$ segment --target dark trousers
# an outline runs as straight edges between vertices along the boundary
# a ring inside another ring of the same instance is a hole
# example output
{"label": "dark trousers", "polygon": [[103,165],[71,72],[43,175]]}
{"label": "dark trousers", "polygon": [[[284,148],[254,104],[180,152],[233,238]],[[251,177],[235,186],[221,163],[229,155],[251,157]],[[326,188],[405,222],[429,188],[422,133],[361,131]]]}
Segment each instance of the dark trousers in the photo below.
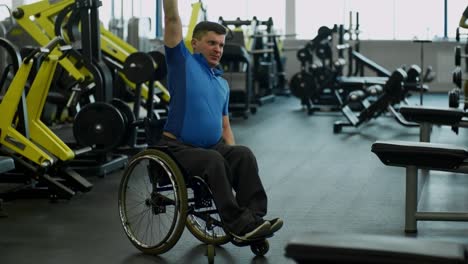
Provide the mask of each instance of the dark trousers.
{"label": "dark trousers", "polygon": [[243,231],[246,226],[257,221],[267,213],[267,197],[259,176],[257,162],[255,157],[249,148],[240,145],[230,146],[221,141],[209,149],[200,148],[184,144],[176,140],[164,136],[158,144],[166,145],[179,163],[188,174],[189,177],[196,176],[202,177],[207,183],[210,188],[220,216],[225,226],[230,231],[237,234]]}

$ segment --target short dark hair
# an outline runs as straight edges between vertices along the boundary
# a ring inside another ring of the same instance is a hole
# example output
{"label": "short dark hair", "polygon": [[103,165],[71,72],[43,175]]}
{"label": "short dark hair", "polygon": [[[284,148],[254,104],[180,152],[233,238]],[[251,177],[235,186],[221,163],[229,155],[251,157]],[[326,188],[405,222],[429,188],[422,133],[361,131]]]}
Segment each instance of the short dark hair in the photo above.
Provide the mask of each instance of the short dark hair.
{"label": "short dark hair", "polygon": [[220,35],[226,35],[227,32],[226,27],[220,24],[215,22],[205,21],[200,21],[195,27],[193,31],[192,38],[199,39],[201,39],[207,32],[212,31]]}

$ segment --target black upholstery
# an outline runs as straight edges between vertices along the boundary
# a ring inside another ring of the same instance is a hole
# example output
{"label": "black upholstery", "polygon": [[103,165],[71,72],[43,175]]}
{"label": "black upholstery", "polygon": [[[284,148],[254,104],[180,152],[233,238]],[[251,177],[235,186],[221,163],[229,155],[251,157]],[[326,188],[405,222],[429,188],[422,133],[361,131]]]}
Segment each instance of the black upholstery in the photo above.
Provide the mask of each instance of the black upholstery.
{"label": "black upholstery", "polygon": [[341,87],[355,86],[360,87],[372,85],[377,84],[383,85],[387,82],[388,78],[389,77],[376,77],[356,76],[349,76],[351,77],[339,76],[341,77],[337,77],[337,81]]}
{"label": "black upholstery", "polygon": [[377,141],[372,146],[372,152],[374,152],[385,165],[408,167],[406,166],[415,166],[419,168],[424,168],[448,170],[457,169],[468,156],[468,150],[464,148],[446,144],[440,144],[424,142],[389,141]]}
{"label": "black upholstery", "polygon": [[391,72],[387,70],[387,69],[373,61],[366,57],[362,54],[356,51],[352,51],[352,53],[353,59],[366,66],[370,69],[377,73],[380,76],[389,77],[391,74]]}
{"label": "black upholstery", "polygon": [[364,263],[387,264],[450,264],[467,263],[465,259],[465,246],[455,243],[433,241],[404,237],[395,237],[379,235],[357,234],[336,234],[316,232],[317,233],[307,233],[293,238],[286,246],[286,256],[293,259],[298,263]]}
{"label": "black upholstery", "polygon": [[231,38],[227,39],[226,40],[226,44],[238,45],[239,46],[245,47],[245,43],[244,34],[242,30],[234,30],[230,31],[232,32]]}
{"label": "black upholstery", "polygon": [[403,106],[400,108],[400,112],[406,120],[419,123],[426,122],[433,124],[444,125],[455,125],[460,122],[464,115],[464,111],[462,109],[452,108],[440,108],[423,106]]}
{"label": "black upholstery", "polygon": [[251,57],[245,47],[243,46],[232,44],[226,44],[224,47],[223,56],[222,60],[225,61],[233,61],[251,63]]}

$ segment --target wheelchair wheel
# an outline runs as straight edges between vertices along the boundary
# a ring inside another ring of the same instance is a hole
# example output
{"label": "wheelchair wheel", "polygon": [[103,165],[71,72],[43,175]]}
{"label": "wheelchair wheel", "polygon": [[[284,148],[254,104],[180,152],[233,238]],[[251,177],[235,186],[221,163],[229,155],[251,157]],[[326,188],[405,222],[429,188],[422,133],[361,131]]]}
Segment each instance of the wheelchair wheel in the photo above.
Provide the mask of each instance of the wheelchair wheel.
{"label": "wheelchair wheel", "polygon": [[265,239],[251,244],[251,251],[257,256],[264,256],[269,250],[269,244],[268,240]]}
{"label": "wheelchair wheel", "polygon": [[[187,188],[188,198],[188,211],[186,223],[187,229],[200,241],[209,245],[222,245],[227,243],[230,241],[230,237],[224,231],[221,220],[214,202],[208,188],[203,180],[198,180],[193,182],[191,188]],[[200,194],[199,189],[202,189],[202,193],[205,192],[204,194]],[[198,191],[196,188],[194,185],[198,185]]]}
{"label": "wheelchair wheel", "polygon": [[120,185],[119,192],[118,205],[120,218],[125,232],[132,244],[142,252],[150,254],[161,254],[171,249],[176,243],[180,237],[184,229],[184,225],[187,214],[187,192],[185,182],[181,172],[174,160],[168,155],[160,150],[152,149],[147,149],[135,155],[129,163],[123,174]]}

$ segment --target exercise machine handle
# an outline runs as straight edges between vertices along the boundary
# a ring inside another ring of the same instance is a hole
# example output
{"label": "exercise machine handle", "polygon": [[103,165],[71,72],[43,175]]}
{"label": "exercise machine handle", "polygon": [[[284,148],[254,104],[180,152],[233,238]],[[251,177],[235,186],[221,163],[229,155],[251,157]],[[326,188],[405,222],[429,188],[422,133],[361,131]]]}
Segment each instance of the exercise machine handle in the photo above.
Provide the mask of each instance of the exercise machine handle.
{"label": "exercise machine handle", "polygon": [[49,42],[45,46],[34,49],[32,52],[25,57],[24,62],[27,63],[34,58],[37,58],[38,54],[43,54],[48,53],[56,47],[63,39],[63,38],[58,36],[54,38]]}

